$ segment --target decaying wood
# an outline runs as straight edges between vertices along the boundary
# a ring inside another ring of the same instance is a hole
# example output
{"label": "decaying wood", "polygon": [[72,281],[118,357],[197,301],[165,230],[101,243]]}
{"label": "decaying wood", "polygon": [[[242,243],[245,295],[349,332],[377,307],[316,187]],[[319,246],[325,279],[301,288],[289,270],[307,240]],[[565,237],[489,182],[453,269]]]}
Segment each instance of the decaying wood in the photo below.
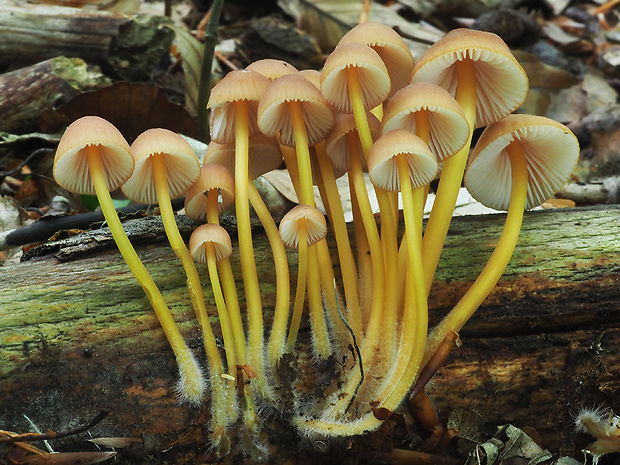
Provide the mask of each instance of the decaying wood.
{"label": "decaying wood", "polygon": [[77,57],[109,69],[123,79],[132,80],[146,80],[163,55],[168,52],[174,33],[169,29],[160,27],[163,19],[155,17],[129,17],[122,14],[51,5],[22,3],[18,5],[7,2],[2,4],[2,15],[0,15],[0,68],[13,66],[17,63],[31,64],[58,56]]}
{"label": "decaying wood", "polygon": [[[173,358],[145,296],[112,246],[106,252],[97,248],[100,243],[111,245],[109,236],[102,230],[53,252],[69,261],[47,256],[0,268],[0,429],[25,432],[31,429],[22,415],[26,414],[42,429],[64,430],[86,421],[107,407],[113,412],[91,432],[95,436],[143,437],[145,443],[120,452],[123,463],[194,463],[206,452],[208,408],[200,410],[176,404],[173,390],[176,374]],[[576,435],[571,418],[581,407],[610,406],[620,410],[620,243],[620,207],[589,208],[527,213],[517,251],[498,286],[461,333],[462,347],[454,351],[427,389],[444,422],[454,413],[449,421],[458,425],[463,411],[474,410],[490,428],[506,423],[536,428],[545,447],[555,452],[574,455],[592,438]],[[454,218],[430,299],[432,323],[455,304],[484,265],[500,232],[504,215]],[[157,219],[150,219],[150,235],[138,250],[193,347],[200,354],[200,337],[188,300],[183,271],[164,241]],[[298,438],[275,418],[265,423],[265,435],[280,464],[287,459],[301,463]],[[268,244],[257,230],[255,246],[267,322],[273,310],[275,285]],[[211,313],[215,316],[209,286],[204,286]],[[330,456],[334,459],[357,453],[354,449]],[[208,281],[205,269],[200,269],[203,282]],[[211,319],[219,336],[216,316]]]}
{"label": "decaying wood", "polygon": [[33,130],[42,109],[51,108],[67,102],[68,100],[81,92],[89,91],[110,84],[110,80],[78,58],[71,59],[64,57],[56,57],[31,66],[24,67],[18,70],[0,75],[0,93],[3,97],[0,101],[0,112],[3,116],[0,122],[0,131],[15,132]]}

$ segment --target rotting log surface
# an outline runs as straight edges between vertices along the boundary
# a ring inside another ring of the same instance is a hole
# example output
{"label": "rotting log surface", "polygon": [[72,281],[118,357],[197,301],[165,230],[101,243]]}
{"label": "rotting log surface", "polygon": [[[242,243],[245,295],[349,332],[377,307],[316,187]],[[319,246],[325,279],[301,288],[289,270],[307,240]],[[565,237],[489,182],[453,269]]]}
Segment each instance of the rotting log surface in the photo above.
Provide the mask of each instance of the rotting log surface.
{"label": "rotting log surface", "polygon": [[[207,411],[177,405],[172,390],[176,376],[174,360],[146,298],[114,248],[99,250],[97,245],[112,245],[105,230],[93,232],[85,247],[73,245],[72,253],[89,252],[87,256],[63,262],[52,256],[44,256],[25,263],[0,267],[0,429],[24,432],[31,430],[21,414],[26,414],[42,429],[64,430],[85,422],[105,407],[113,412],[91,432],[95,436],[142,436],[145,445],[123,451],[123,463],[196,463],[196,455],[205,452]],[[462,347],[453,352],[428,389],[444,421],[454,409],[474,409],[491,427],[506,423],[536,428],[545,447],[555,452],[576,455],[591,438],[575,435],[571,417],[581,407],[610,406],[620,410],[620,207],[614,207],[527,213],[515,255],[497,287],[461,333]],[[454,218],[430,299],[431,322],[435,322],[457,301],[488,259],[503,224],[504,215]],[[187,297],[183,272],[163,238],[157,219],[150,219],[150,234],[138,251],[163,293],[192,347],[200,351],[200,338]],[[273,310],[275,285],[270,254],[265,238],[257,231],[255,247],[267,318]],[[289,431],[283,440],[267,427],[279,464],[297,453],[298,441]],[[74,437],[53,443],[76,446]],[[204,286],[208,303],[213,302],[208,286]],[[291,253],[291,273],[295,272],[295,256]],[[208,282],[205,269],[200,269],[203,282]],[[66,248],[58,256],[71,257]]]}

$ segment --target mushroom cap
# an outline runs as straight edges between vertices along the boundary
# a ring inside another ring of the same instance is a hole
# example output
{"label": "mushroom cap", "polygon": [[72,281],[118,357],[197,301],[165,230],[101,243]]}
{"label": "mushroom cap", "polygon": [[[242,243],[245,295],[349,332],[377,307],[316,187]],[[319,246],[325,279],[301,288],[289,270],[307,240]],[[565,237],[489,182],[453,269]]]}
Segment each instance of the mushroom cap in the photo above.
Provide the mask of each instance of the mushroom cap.
{"label": "mushroom cap", "polygon": [[214,245],[215,257],[216,262],[226,259],[232,254],[232,246],[230,237],[228,233],[222,226],[215,224],[205,224],[198,227],[191,235],[189,241],[189,250],[192,257],[196,262],[203,263],[207,263],[206,244],[211,243]]}
{"label": "mushroom cap", "polygon": [[284,244],[288,247],[294,248],[298,248],[299,244],[299,238],[298,233],[301,221],[305,224],[307,235],[307,241],[308,245],[312,245],[325,237],[327,232],[327,227],[325,218],[321,212],[316,208],[305,204],[299,204],[292,208],[282,219],[279,227],[280,235]]}
{"label": "mushroom cap", "polygon": [[176,133],[163,128],[153,128],[141,133],[135,140],[131,146],[131,152],[135,162],[134,172],[127,182],[122,186],[122,190],[128,198],[141,203],[153,204],[158,202],[152,164],[152,156],[160,153],[164,158],[170,198],[175,198],[183,195],[198,179],[200,172],[200,164],[193,149],[185,139]]}
{"label": "mushroom cap", "polygon": [[212,88],[207,106],[211,110],[209,122],[211,139],[219,143],[233,143],[235,139],[235,115],[234,102],[246,100],[248,104],[249,135],[258,134],[256,119],[258,104],[270,81],[266,77],[255,71],[249,70],[233,70]]}
{"label": "mushroom cap", "polygon": [[359,43],[367,45],[377,52],[385,64],[391,81],[391,88],[389,96],[393,95],[397,91],[407,85],[409,82],[414,65],[414,59],[408,46],[400,35],[390,27],[384,24],[373,22],[365,22],[357,25],[343,36],[338,45],[339,46],[349,43]]}
{"label": "mushroom cap", "polygon": [[349,95],[345,68],[357,68],[365,109],[370,110],[383,102],[387,97],[390,91],[390,78],[386,66],[378,53],[368,46],[357,43],[350,43],[339,46],[330,54],[325,63],[321,76],[321,90],[329,103],[341,112],[352,113],[353,111]]}
{"label": "mushroom cap", "polygon": [[426,83],[415,83],[407,86],[397,92],[385,107],[382,123],[382,134],[400,128],[415,133],[415,113],[422,110],[427,112],[429,123],[429,147],[439,162],[451,157],[467,143],[469,136],[469,126],[461,107],[451,95],[444,89],[434,84]]}
{"label": "mushroom cap", "polygon": [[97,116],[85,116],[71,123],[65,131],[57,147],[53,167],[53,174],[56,181],[61,187],[73,193],[93,195],[95,191],[90,175],[86,154],[84,149],[88,146],[96,146],[99,152],[108,190],[113,191],[122,185],[131,175],[134,169],[134,164],[129,145],[123,136],[111,123]]}
{"label": "mushroom cap", "polygon": [[320,82],[321,75],[320,71],[313,69],[306,69],[305,70],[301,70],[298,74],[309,80],[313,85],[319,89],[321,85]]}
{"label": "mushroom cap", "polygon": [[[263,174],[278,168],[282,162],[282,156],[279,144],[274,138],[266,136],[262,134],[256,134],[249,139],[248,158],[249,177],[253,179]],[[206,150],[204,159],[206,163],[218,163],[223,165],[233,174],[235,170],[235,144],[219,144],[211,140]]]}
{"label": "mushroom cap", "polygon": [[285,61],[281,60],[267,58],[255,61],[246,67],[245,69],[257,72],[272,81],[284,75],[297,73],[298,71],[294,66]]}
{"label": "mushroom cap", "polygon": [[291,147],[295,145],[292,122],[288,105],[289,102],[296,101],[301,102],[304,123],[307,130],[308,144],[312,146],[323,140],[334,124],[334,116],[327,102],[320,91],[308,80],[298,74],[282,76],[271,83],[266,90],[258,107],[258,127],[263,134],[274,138],[280,132],[280,143]]}
{"label": "mushroom cap", "polygon": [[510,159],[505,149],[512,141],[517,141],[522,145],[527,163],[528,181],[526,210],[540,205],[558,191],[568,179],[576,165],[579,154],[579,145],[576,137],[567,127],[553,120],[539,116],[514,114],[486,128],[480,137],[471,155],[464,179],[465,185],[473,197],[486,206],[499,210],[507,210],[510,202],[512,179],[512,171]]}
{"label": "mushroom cap", "polygon": [[[352,114],[341,113],[336,116],[334,127],[327,137],[325,146],[326,154],[331,161],[335,170],[349,171],[350,167],[349,159],[350,155],[346,134],[352,131],[358,132],[354,117]],[[380,134],[380,123],[378,119],[368,111],[367,118],[373,140],[376,140]],[[363,152],[359,138],[357,136],[358,153],[362,154]],[[365,168],[366,162],[362,155],[362,164]]]}
{"label": "mushroom cap", "polygon": [[390,191],[401,191],[400,178],[397,163],[397,156],[406,156],[412,188],[417,189],[429,183],[435,176],[438,170],[438,165],[434,156],[426,144],[416,135],[403,129],[396,129],[381,136],[373,145],[369,154],[369,177],[375,186]]}
{"label": "mushroom cap", "polygon": [[223,165],[216,163],[206,163],[201,169],[199,178],[186,194],[185,199],[185,212],[187,216],[195,221],[207,221],[207,199],[205,194],[211,190],[218,190],[218,215],[231,207],[234,202],[234,178],[230,171]]}
{"label": "mushroom cap", "polygon": [[528,79],[525,72],[501,38],[493,33],[460,28],[451,31],[427,50],[418,60],[414,67],[411,82],[429,82],[437,84],[446,89],[452,96],[456,95],[457,80],[454,63],[467,58],[475,61],[475,68],[477,95],[476,110],[476,127],[486,126],[500,120],[518,108],[524,102],[528,88]]}

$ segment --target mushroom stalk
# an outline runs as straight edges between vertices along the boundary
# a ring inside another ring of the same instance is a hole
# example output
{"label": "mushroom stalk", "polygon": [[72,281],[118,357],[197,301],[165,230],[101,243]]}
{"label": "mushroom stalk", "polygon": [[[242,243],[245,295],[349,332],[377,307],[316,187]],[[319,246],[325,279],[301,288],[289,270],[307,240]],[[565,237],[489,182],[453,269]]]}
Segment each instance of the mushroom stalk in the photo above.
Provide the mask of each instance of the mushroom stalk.
{"label": "mushroom stalk", "polygon": [[301,222],[298,233],[299,237],[298,260],[298,271],[296,291],[293,314],[291,319],[286,347],[287,352],[292,352],[296,341],[303,310],[303,305],[305,300],[308,265],[308,250],[306,226]]}
{"label": "mushroom stalk", "polygon": [[373,143],[365,108],[363,102],[363,98],[357,70],[355,67],[348,67],[345,69],[349,96],[360,140],[366,160],[367,160],[369,151]]}
{"label": "mushroom stalk", "polygon": [[120,252],[128,266],[140,284],[149,299],[162,328],[175,355],[180,373],[179,390],[182,398],[195,405],[199,405],[202,401],[205,383],[201,369],[192,353],[187,346],[159,290],[141,261],[123,229],[113,204],[105,179],[102,166],[97,147],[93,146],[86,146],[86,152],[90,175],[104,216]]}
{"label": "mushroom stalk", "polygon": [[300,101],[290,101],[288,105],[289,110],[293,127],[299,177],[300,190],[299,194],[300,198],[300,203],[312,206],[315,206],[313,185],[312,180],[312,173],[307,135],[306,128],[303,117],[302,107]]}
{"label": "mushroom stalk", "polygon": [[325,192],[324,201],[329,207],[331,221],[337,245],[337,249],[341,268],[346,304],[348,322],[356,334],[361,334],[361,315],[359,299],[357,270],[349,239],[341,201],[337,188],[332,165],[323,150],[317,150],[317,157],[319,169],[318,176]]}
{"label": "mushroom stalk", "polygon": [[506,148],[511,164],[511,175],[512,183],[509,207],[507,213],[505,225],[496,247],[489,260],[472,286],[439,325],[431,331],[424,357],[424,364],[430,359],[437,349],[446,335],[452,331],[458,332],[494,288],[504,271],[514,252],[519,237],[526,201],[528,182],[527,164],[522,145],[517,141],[513,141]]}
{"label": "mushroom stalk", "polygon": [[[235,102],[235,200],[239,241],[239,250],[243,281],[245,288],[248,316],[248,360],[259,379],[263,379],[263,327],[262,304],[254,254],[250,220],[248,184],[249,174],[248,162],[249,144],[249,135],[248,130],[249,122],[247,101],[241,100]],[[260,389],[267,395],[266,383]]]}
{"label": "mushroom stalk", "polygon": [[161,154],[154,154],[152,162],[156,191],[160,208],[162,221],[169,241],[176,255],[180,259],[187,274],[187,282],[192,302],[195,306],[203,334],[205,349],[211,368],[216,376],[220,376],[223,372],[222,362],[208,318],[199,277],[192,258],[178,230],[171,204],[164,160]]}
{"label": "mushroom stalk", "polygon": [[467,160],[476,119],[476,81],[474,63],[470,58],[455,62],[458,85],[457,83],[456,99],[462,108],[470,128],[469,137],[463,148],[453,156],[445,160],[443,167],[435,200],[425,231],[422,244],[425,285],[427,292],[429,292],[451,220],[460,188]]}

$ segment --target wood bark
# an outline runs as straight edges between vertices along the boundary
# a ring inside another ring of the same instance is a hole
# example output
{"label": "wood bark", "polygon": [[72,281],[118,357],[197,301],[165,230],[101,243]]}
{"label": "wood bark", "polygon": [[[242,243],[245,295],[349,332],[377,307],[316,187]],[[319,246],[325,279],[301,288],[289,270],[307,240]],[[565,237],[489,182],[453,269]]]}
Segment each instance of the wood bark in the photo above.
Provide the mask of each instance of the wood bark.
{"label": "wood bark", "polygon": [[28,65],[51,58],[62,56],[83,58],[88,63],[97,64],[126,80],[146,80],[158,62],[169,50],[174,34],[170,29],[160,27],[162,23],[161,18],[136,16],[132,17],[116,13],[88,10],[51,5],[22,3],[22,4],[3,3],[0,18],[0,68],[22,64]]}
{"label": "wood bark", "polygon": [[2,117],[0,124],[0,131],[11,132],[24,132],[35,130],[42,109],[51,108],[65,103],[73,97],[82,92],[93,90],[110,84],[110,80],[80,59],[71,59],[64,57],[57,57],[18,70],[0,75],[0,93],[3,97],[0,101],[0,113]]}
{"label": "wood bark", "polygon": [[[31,429],[22,415],[26,414],[43,430],[65,430],[96,415],[104,407],[113,411],[103,422],[91,430],[92,435],[142,437],[144,444],[121,451],[122,463],[202,463],[206,452],[208,411],[177,404],[172,389],[177,376],[173,358],[146,298],[116,251],[105,228],[59,245],[47,245],[52,253],[18,265],[5,265],[0,272],[0,429],[24,432]],[[581,407],[620,406],[620,246],[620,206],[527,213],[517,249],[501,281],[461,333],[462,347],[455,349],[427,389],[443,420],[465,430],[464,411],[480,423],[477,440],[483,438],[482,430],[508,423],[537,429],[544,446],[554,452],[581,457],[579,450],[593,439],[575,433],[571,418]],[[431,323],[435,323],[453,306],[482,269],[501,231],[504,215],[454,218],[430,297]],[[168,302],[188,341],[200,354],[200,337],[187,296],[183,271],[164,241],[158,218],[146,218],[128,223],[129,232],[143,239],[137,249]],[[299,439],[276,414],[265,423],[265,439],[269,441],[274,463],[294,462],[353,463],[360,457],[360,443],[338,444],[327,457]],[[267,323],[274,308],[275,280],[268,243],[259,230],[255,232],[255,248]],[[204,287],[217,336],[219,331],[209,286]],[[393,444],[405,449],[408,439],[392,437]],[[76,447],[76,438],[67,438],[54,443]],[[134,230],[134,224],[146,225],[147,236]],[[291,273],[293,282],[296,256],[291,253]],[[194,227],[180,220],[185,235]],[[203,282],[208,282],[206,270],[200,269]],[[378,451],[383,446],[366,441]],[[365,461],[379,459],[369,455]]]}

